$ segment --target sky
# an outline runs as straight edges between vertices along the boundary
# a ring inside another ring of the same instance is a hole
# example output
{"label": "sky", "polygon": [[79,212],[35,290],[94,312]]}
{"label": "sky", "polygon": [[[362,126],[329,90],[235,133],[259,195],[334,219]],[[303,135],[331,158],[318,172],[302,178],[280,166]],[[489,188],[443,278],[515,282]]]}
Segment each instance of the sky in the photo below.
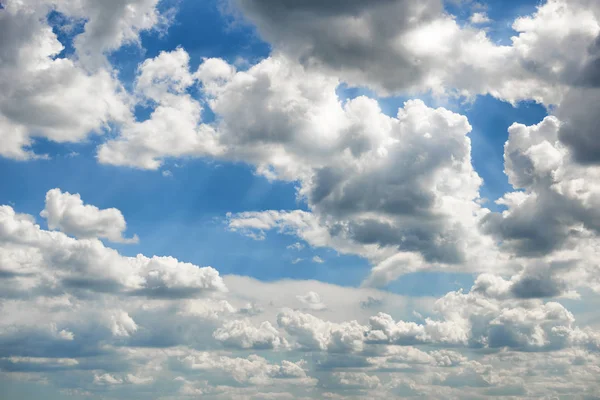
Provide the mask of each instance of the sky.
{"label": "sky", "polygon": [[403,398],[468,399],[596,399],[600,391],[600,294],[600,141],[600,5],[595,0],[375,0],[371,1],[257,0],[0,0],[0,399],[376,399]]}

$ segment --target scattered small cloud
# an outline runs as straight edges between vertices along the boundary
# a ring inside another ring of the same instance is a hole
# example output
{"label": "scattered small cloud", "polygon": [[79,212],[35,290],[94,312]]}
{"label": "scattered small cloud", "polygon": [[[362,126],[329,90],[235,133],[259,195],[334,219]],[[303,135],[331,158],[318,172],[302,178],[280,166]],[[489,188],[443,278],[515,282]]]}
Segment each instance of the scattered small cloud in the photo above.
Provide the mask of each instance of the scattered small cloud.
{"label": "scattered small cloud", "polygon": [[476,12],[472,14],[470,18],[470,22],[474,24],[485,24],[491,22],[491,21],[486,12]]}
{"label": "scattered small cloud", "polygon": [[297,242],[293,244],[287,246],[287,249],[300,251],[301,250],[306,246],[299,242]]}

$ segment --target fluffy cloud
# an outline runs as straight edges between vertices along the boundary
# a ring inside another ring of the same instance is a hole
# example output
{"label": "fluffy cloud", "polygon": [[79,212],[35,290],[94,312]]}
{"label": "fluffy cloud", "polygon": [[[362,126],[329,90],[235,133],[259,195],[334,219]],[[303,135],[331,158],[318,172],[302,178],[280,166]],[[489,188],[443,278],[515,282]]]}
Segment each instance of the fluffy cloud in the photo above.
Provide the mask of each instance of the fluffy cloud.
{"label": "fluffy cloud", "polygon": [[151,169],[158,169],[163,157],[178,157],[192,155],[200,156],[220,153],[213,128],[201,123],[202,105],[185,91],[194,83],[194,78],[189,71],[189,55],[182,48],[170,52],[163,52],[153,59],[149,59],[139,66],[135,87],[135,93],[141,101],[155,106],[150,118],[141,122],[133,121],[123,125],[119,137],[104,144],[98,149],[98,160],[103,163]]}
{"label": "fluffy cloud", "polygon": [[305,304],[308,309],[311,309],[316,311],[325,309],[326,305],[321,301],[321,298],[318,293],[314,292],[315,291],[310,291],[304,295],[300,295],[296,296],[303,304]]}
{"label": "fluffy cloud", "polygon": [[340,324],[333,323],[319,319],[313,315],[291,310],[285,310],[277,316],[279,326],[283,328],[287,333],[295,337],[299,346],[306,349],[325,350],[333,352],[346,352],[358,351],[362,349],[365,328],[356,321],[347,322]]}
{"label": "fluffy cloud", "polygon": [[[41,229],[31,216],[16,213],[10,206],[0,206],[0,259],[4,261],[1,266],[3,275],[10,277],[9,281],[4,280],[5,297],[22,296],[29,292],[48,293],[59,293],[64,290],[123,293],[153,297],[194,297],[206,292],[227,290],[216,269],[209,267],[200,268],[188,263],[183,263],[171,257],[154,257],[150,258],[140,255],[133,257],[124,257],[114,250],[106,247],[97,239],[74,239],[61,232],[54,232]],[[81,228],[81,224],[75,226]]]}
{"label": "fluffy cloud", "polygon": [[84,204],[79,194],[71,194],[67,192],[63,193],[60,189],[56,188],[47,192],[46,197],[45,209],[39,214],[43,217],[46,218],[50,229],[57,229],[67,234],[80,238],[105,238],[115,242],[134,243],[138,241],[138,237],[135,234],[133,238],[128,239],[123,237],[123,233],[126,228],[126,223],[122,214],[118,209],[114,208],[105,209],[101,210],[92,205],[84,205]]}
{"label": "fluffy cloud", "polygon": [[506,194],[496,202],[507,208],[500,213],[489,213],[482,221],[483,229],[501,240],[501,246],[509,253],[527,257],[520,281],[511,290],[521,291],[523,296],[536,293],[543,296],[559,295],[569,286],[589,286],[597,290],[598,282],[594,277],[597,269],[593,260],[596,259],[600,216],[597,212],[600,189],[595,183],[598,179],[598,171],[595,166],[578,163],[569,147],[562,142],[560,135],[563,124],[556,118],[551,116],[536,125],[530,126],[515,124],[509,128],[509,138],[505,146],[505,169],[510,182],[517,191]]}
{"label": "fluffy cloud", "polygon": [[213,337],[217,340],[221,342],[226,346],[243,349],[272,349],[289,346],[284,338],[281,338],[279,333],[268,321],[262,322],[258,328],[252,326],[248,320],[237,320],[227,322],[213,333]]}
{"label": "fluffy cloud", "polygon": [[[574,315],[558,302],[519,298],[518,276],[510,281],[497,276],[480,276],[469,293],[451,292],[432,303],[432,299],[411,299],[367,288],[347,288],[311,281],[259,282],[247,277],[221,276],[212,268],[202,268],[168,258],[124,257],[95,239],[75,239],[55,231],[45,231],[35,224],[32,216],[15,213],[11,207],[2,206],[0,216],[0,259],[3,293],[0,303],[4,317],[0,325],[0,366],[2,379],[29,379],[71,393],[84,392],[136,398],[149,390],[162,397],[182,399],[192,396],[269,398],[360,397],[386,398],[410,394],[439,397],[517,393],[544,396],[560,392],[583,394],[597,386],[587,369],[597,366],[600,336],[592,327],[576,325]],[[524,370],[542,371],[548,363],[563,372],[559,381],[547,385],[547,375],[526,375]],[[314,304],[327,304],[316,317]],[[469,349],[483,347],[487,351],[480,354]],[[64,379],[65,370],[72,378]]]}
{"label": "fluffy cloud", "polygon": [[[512,27],[518,34],[512,38],[511,45],[496,45],[484,31],[468,25],[463,26],[445,11],[443,1],[431,0],[426,2],[394,0],[386,0],[367,3],[353,2],[321,4],[307,0],[294,2],[267,2],[259,0],[232,0],[233,4],[252,22],[257,25],[259,32],[279,50],[309,67],[328,71],[355,85],[366,85],[385,93],[433,91],[439,93],[456,93],[468,96],[486,93],[511,102],[532,99],[548,104],[558,104],[567,85],[571,83],[570,68],[580,68],[581,55],[598,33],[597,19],[588,0],[569,2],[562,0],[552,0],[540,5],[537,14],[516,19]],[[487,22],[485,14],[478,12],[470,18],[473,25]]]}
{"label": "fluffy cloud", "polygon": [[[221,117],[217,130],[232,159],[242,158],[253,162],[259,171],[270,177],[300,180],[300,196],[308,201],[311,212],[292,212],[244,213],[230,217],[229,226],[261,238],[266,230],[278,227],[285,231],[300,231],[299,235],[313,245],[333,247],[340,251],[368,256],[376,265],[399,252],[414,253],[413,269],[420,264],[462,264],[467,258],[481,253],[466,254],[467,249],[479,248],[486,239],[477,235],[477,221],[485,212],[477,203],[481,181],[471,166],[469,132],[471,128],[466,118],[441,108],[433,110],[420,101],[408,101],[394,119],[383,114],[375,100],[360,97],[341,104],[335,92],[337,82],[298,66],[281,56],[265,60],[244,73],[240,72],[211,90],[211,109]],[[488,254],[488,262],[495,257]]]}
{"label": "fluffy cloud", "polygon": [[274,2],[255,0],[234,0],[234,4],[258,27],[260,33],[279,50],[308,66],[322,68],[338,75],[354,84],[370,86],[385,92],[404,90],[419,90],[424,87],[435,89],[453,79],[454,68],[462,67],[470,73],[480,75],[487,59],[480,65],[476,65],[471,56],[476,52],[486,56],[490,53],[500,53],[497,59],[502,59],[502,50],[493,45],[482,32],[462,28],[444,11],[442,1],[430,0],[426,2],[387,0],[366,3],[357,1],[322,4],[313,1],[285,2]]}
{"label": "fluffy cloud", "polygon": [[[362,353],[367,345],[389,344],[402,346],[425,344],[479,347],[494,349],[508,347],[522,350],[535,351],[566,348],[572,346],[597,347],[598,333],[576,327],[573,315],[561,303],[519,299],[509,293],[510,285],[500,278],[481,276],[475,283],[470,293],[451,292],[436,301],[434,309],[439,318],[426,318],[423,323],[402,320],[396,321],[388,314],[381,312],[369,318],[368,324],[361,324],[356,321],[333,323],[299,311],[285,310],[278,315],[278,325],[291,335],[302,348],[325,350],[332,353]],[[457,356],[452,354],[437,353],[432,356],[442,364],[453,364],[450,357]],[[513,283],[513,293],[520,294],[518,283]]]}
{"label": "fluffy cloud", "polygon": [[47,8],[20,6],[20,2],[10,2],[0,13],[0,36],[11,38],[0,43],[0,119],[0,155],[23,160],[35,156],[28,148],[33,142],[32,137],[42,137],[57,142],[74,142],[84,140],[90,132],[98,132],[111,121],[124,121],[129,115],[127,100],[119,84],[112,76],[110,72],[103,69],[90,73],[68,58],[57,57],[64,48],[50,26],[43,22]]}
{"label": "fluffy cloud", "polygon": [[[387,273],[381,273],[383,283],[402,273],[428,265],[461,265],[467,262],[473,269],[482,263],[477,258],[498,262],[492,241],[478,234],[478,221],[486,212],[478,203],[481,180],[471,165],[469,132],[471,128],[465,117],[442,108],[434,109],[417,100],[407,101],[394,118],[384,115],[376,100],[361,97],[342,103],[336,92],[339,81],[317,71],[311,71],[282,55],[273,55],[247,70],[236,72],[233,66],[216,59],[205,60],[194,74],[189,70],[187,53],[182,48],[146,61],[139,68],[136,90],[142,97],[156,102],[157,106],[148,120],[123,127],[121,136],[100,146],[98,157],[101,162],[154,169],[159,167],[165,157],[192,155],[209,155],[230,160],[240,160],[254,164],[258,172],[272,179],[296,180],[300,182],[299,196],[308,202],[311,213],[296,212],[285,215],[269,212],[262,216],[254,215],[250,219],[259,225],[239,221],[251,215],[242,214],[233,216],[230,227],[248,232],[263,230],[252,235],[257,238],[264,237],[264,230],[289,221],[296,224],[300,218],[319,231],[319,246],[327,245],[344,252],[366,256]],[[217,118],[213,124],[201,122],[201,105],[185,91],[197,81],[208,98],[208,105]],[[406,269],[398,260],[398,252],[416,260]],[[167,127],[174,135],[163,135]]]}
{"label": "fluffy cloud", "polygon": [[207,352],[192,354],[182,358],[181,363],[187,368],[194,370],[222,371],[228,374],[236,381],[241,384],[260,385],[265,385],[272,384],[272,379],[285,379],[300,384],[312,384],[313,380],[307,377],[306,373],[302,367],[304,363],[302,360],[296,363],[285,360],[279,365],[270,363],[265,359],[259,356],[252,355],[247,358],[235,358],[224,356],[216,356]]}
{"label": "fluffy cloud", "polygon": [[[56,0],[58,1],[6,2],[0,11],[0,36],[11,39],[0,43],[0,126],[0,155],[11,158],[24,159],[37,156],[28,149],[34,142],[34,137],[41,137],[57,142],[76,142],[84,140],[91,132],[100,133],[111,123],[121,123],[130,119],[130,101],[104,57],[107,52],[117,49],[124,43],[137,41],[139,32],[156,26],[162,20],[156,9],[157,0],[134,0],[109,3],[89,1]],[[83,32],[72,39],[76,52],[72,58],[61,55],[64,48],[45,17],[52,10],[59,12],[71,25],[83,21]]]}

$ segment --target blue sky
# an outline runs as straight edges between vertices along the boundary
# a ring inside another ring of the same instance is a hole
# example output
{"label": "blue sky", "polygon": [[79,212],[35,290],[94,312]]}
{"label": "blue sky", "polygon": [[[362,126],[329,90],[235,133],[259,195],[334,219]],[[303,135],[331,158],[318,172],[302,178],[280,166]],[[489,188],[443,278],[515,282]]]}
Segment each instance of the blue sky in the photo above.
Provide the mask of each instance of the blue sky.
{"label": "blue sky", "polygon": [[600,302],[597,260],[600,241],[600,150],[597,146],[599,7],[586,0],[399,0],[320,3],[309,0],[125,0],[115,3],[42,0],[30,5],[0,0],[0,73],[0,315],[0,398],[15,399],[177,399],[394,398],[412,395],[428,398],[593,398],[600,388],[590,372],[600,368],[600,321],[594,311]]}

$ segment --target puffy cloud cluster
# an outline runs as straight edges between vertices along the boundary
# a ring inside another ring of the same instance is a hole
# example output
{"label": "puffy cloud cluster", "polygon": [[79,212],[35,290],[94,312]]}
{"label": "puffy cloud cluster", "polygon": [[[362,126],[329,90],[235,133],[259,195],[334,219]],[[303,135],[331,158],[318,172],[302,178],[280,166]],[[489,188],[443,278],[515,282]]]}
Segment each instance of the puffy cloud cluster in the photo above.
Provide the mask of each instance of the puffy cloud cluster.
{"label": "puffy cloud cluster", "polygon": [[[543,395],[566,391],[576,394],[586,393],[598,385],[586,371],[599,365],[600,335],[590,327],[578,327],[574,315],[558,302],[518,298],[518,277],[510,281],[497,276],[481,275],[468,293],[451,292],[432,303],[431,298],[419,302],[369,288],[347,288],[311,281],[287,281],[266,283],[235,276],[220,277],[215,269],[184,263],[168,257],[124,257],[95,238],[72,238],[62,232],[42,230],[30,215],[18,214],[10,206],[1,206],[0,211],[0,280],[3,288],[0,304],[4,317],[0,323],[0,378],[46,382],[48,390],[56,389],[66,393],[138,398],[150,390],[158,396],[182,399],[200,395],[217,398],[247,397],[254,398],[349,398],[415,395],[443,397],[513,393]],[[534,371],[543,371],[543,361],[562,369],[561,387],[545,385],[548,375],[526,375],[521,372],[535,363]],[[73,216],[68,207],[91,207],[92,215],[102,211],[76,200],[66,202],[65,214]],[[103,226],[104,219],[83,220],[86,227]],[[409,317],[414,310],[429,316],[421,321]],[[66,196],[53,189],[48,195]],[[485,347],[483,354],[472,351]]]}
{"label": "puffy cloud cluster", "polygon": [[216,340],[222,342],[225,346],[243,349],[275,349],[281,347],[287,347],[288,343],[268,321],[264,321],[258,328],[252,326],[248,320],[234,320],[226,323],[220,328],[214,331],[213,336]]}
{"label": "puffy cloud cluster", "polygon": [[446,12],[442,1],[385,0],[373,2],[340,2],[323,4],[308,0],[289,2],[275,2],[259,0],[233,0],[231,1],[274,47],[307,66],[323,70],[355,85],[366,85],[384,93],[407,91],[419,92],[429,90],[470,96],[487,93],[510,102],[531,99],[553,105],[560,101],[566,87],[575,82],[594,82],[595,72],[593,51],[587,56],[599,31],[597,6],[588,0],[569,1],[561,0],[550,0],[542,4],[534,15],[517,18],[511,27],[517,32],[510,45],[497,45],[488,36],[485,30],[476,25],[490,22],[484,12],[477,12],[470,17],[472,25],[459,23],[456,18]]}
{"label": "puffy cloud cluster", "polygon": [[[126,43],[137,42],[140,31],[151,29],[166,21],[156,10],[158,0],[127,0],[108,3],[104,2],[63,0],[41,1],[4,1],[0,10],[0,36],[4,38],[0,44],[0,155],[20,160],[38,156],[29,149],[37,136],[57,142],[76,142],[84,140],[92,132],[101,133],[112,123],[122,123],[131,119],[129,95],[125,92],[105,58],[106,53],[117,49]],[[63,16],[65,27],[83,24],[83,32],[71,39],[76,52],[71,56],[64,56],[65,45],[61,43],[46,17],[51,11]]]}
{"label": "puffy cloud cluster", "polygon": [[[432,109],[420,101],[408,101],[395,117],[385,115],[375,100],[359,97],[342,103],[335,91],[338,81],[295,64],[282,56],[273,56],[243,72],[211,74],[219,77],[218,81],[201,81],[210,95],[209,107],[221,118],[216,125],[220,141],[225,146],[228,158],[251,161],[259,172],[273,178],[296,180],[300,182],[299,195],[308,202],[311,211],[248,213],[230,216],[229,226],[261,238],[266,230],[278,227],[285,231],[301,231],[300,235],[314,245],[327,245],[343,252],[364,255],[378,264],[400,252],[410,254],[412,265],[404,268],[404,272],[424,264],[461,264],[468,260],[474,267],[479,264],[474,261],[487,239],[477,234],[477,221],[485,212],[478,203],[480,181],[471,164],[469,132],[471,128],[465,117],[442,108]],[[206,61],[199,69],[227,70],[222,63]],[[493,244],[488,239],[488,262],[494,261]],[[402,271],[401,261],[393,259],[387,262]]]}
{"label": "puffy cloud cluster", "polygon": [[363,348],[363,343],[365,328],[356,321],[346,322],[340,324],[324,321],[310,314],[292,310],[285,310],[277,316],[278,325],[284,329],[287,333],[295,337],[299,346],[306,349],[321,350],[325,350],[333,352],[346,352],[359,351]]}
{"label": "puffy cloud cluster", "polygon": [[143,104],[155,105],[149,119],[142,121],[130,121],[122,125],[119,137],[102,144],[98,150],[98,159],[101,163],[150,169],[157,169],[161,164],[162,157],[171,157],[211,155],[220,153],[213,128],[201,123],[202,106],[199,101],[185,91],[194,83],[195,78],[189,71],[189,54],[180,48],[168,53],[164,52],[155,58],[147,60],[139,66],[134,93]]}
{"label": "puffy cloud cluster", "polygon": [[507,347],[527,351],[559,349],[572,346],[597,347],[600,336],[593,331],[580,329],[574,324],[575,318],[561,303],[549,301],[517,299],[510,295],[504,296],[502,285],[509,286],[500,278],[480,276],[469,293],[451,292],[436,301],[433,309],[441,318],[426,318],[423,323],[401,320],[395,322],[391,315],[381,312],[369,318],[368,325],[360,324],[356,321],[340,323],[333,323],[299,311],[285,310],[278,317],[278,323],[289,335],[293,336],[302,348],[326,350],[333,353],[361,353],[367,344],[415,345],[426,344],[498,349]]}
{"label": "puffy cloud cluster", "polygon": [[[407,272],[428,268],[449,268],[471,271],[495,269],[516,270],[505,255],[498,252],[493,239],[480,233],[478,227],[487,210],[479,205],[480,178],[471,166],[470,125],[464,116],[439,108],[434,110],[418,100],[407,101],[394,118],[384,114],[375,100],[363,97],[342,101],[335,90],[342,81],[366,84],[387,91],[455,88],[461,94],[489,93],[510,101],[533,98],[546,104],[560,104],[555,114],[564,121],[557,136],[579,161],[582,157],[575,142],[581,130],[569,135],[577,112],[568,110],[571,97],[594,92],[595,39],[598,34],[597,8],[585,1],[569,2],[553,0],[539,6],[534,14],[516,19],[512,27],[518,32],[509,47],[493,44],[482,30],[460,24],[435,0],[425,5],[411,1],[352,2],[330,6],[307,1],[271,4],[263,1],[246,0],[234,3],[276,47],[272,56],[241,72],[221,59],[205,59],[195,72],[189,69],[189,55],[181,48],[161,54],[140,64],[131,99],[154,108],[148,120],[134,121],[123,112],[122,118],[106,117],[102,121],[119,121],[119,135],[98,147],[99,162],[156,170],[166,157],[207,156],[252,163],[266,177],[299,181],[299,196],[308,203],[311,213],[302,215],[319,231],[312,239],[343,252],[366,256],[375,268],[365,284],[381,286]],[[161,23],[153,1],[137,1],[114,13],[121,18],[120,30],[109,24],[102,33],[94,22],[109,14],[102,6],[66,2],[55,5],[58,10],[77,19],[86,14],[85,32],[75,37],[77,55],[84,44],[100,55],[136,38],[139,32]],[[564,233],[540,229],[522,240],[520,247],[532,252],[559,243]],[[189,93],[197,85],[216,119],[212,124],[202,120],[203,103]],[[41,4],[33,8],[7,7],[9,18],[22,12],[48,12]],[[350,35],[339,36],[339,25],[356,24]],[[233,229],[246,215],[234,215]],[[274,225],[287,224],[287,214]],[[543,49],[553,46],[557,49],[551,55]]]}
{"label": "puffy cloud cluster", "polygon": [[[209,267],[200,268],[192,264],[180,262],[172,257],[146,257],[142,255],[127,257],[120,255],[117,251],[107,247],[97,238],[75,239],[61,232],[46,231],[40,228],[31,216],[17,213],[11,206],[0,206],[0,255],[2,275],[11,279],[3,282],[4,297],[21,296],[28,293],[49,294],[59,294],[64,290],[121,293],[136,296],[161,297],[195,297],[207,292],[227,290],[216,269]],[[46,210],[43,214],[48,216],[50,226],[57,226],[70,233],[102,236],[107,226],[105,219],[97,216],[108,216],[110,220],[123,218],[119,210],[99,210],[93,206],[83,206],[78,195],[61,194],[60,189],[48,191]]]}
{"label": "puffy cloud cluster", "polygon": [[506,207],[504,212],[488,214],[482,221],[483,229],[501,240],[501,245],[507,252],[529,258],[520,283],[512,289],[523,291],[522,296],[532,295],[551,296],[560,294],[566,289],[565,283],[597,289],[599,284],[595,278],[597,268],[594,261],[597,253],[600,216],[597,211],[600,192],[596,183],[600,172],[596,166],[579,164],[574,160],[573,153],[560,139],[561,123],[556,117],[547,117],[537,125],[529,126],[514,123],[509,130],[509,138],[505,146],[505,169],[510,182],[517,191],[506,194],[496,202]]}

